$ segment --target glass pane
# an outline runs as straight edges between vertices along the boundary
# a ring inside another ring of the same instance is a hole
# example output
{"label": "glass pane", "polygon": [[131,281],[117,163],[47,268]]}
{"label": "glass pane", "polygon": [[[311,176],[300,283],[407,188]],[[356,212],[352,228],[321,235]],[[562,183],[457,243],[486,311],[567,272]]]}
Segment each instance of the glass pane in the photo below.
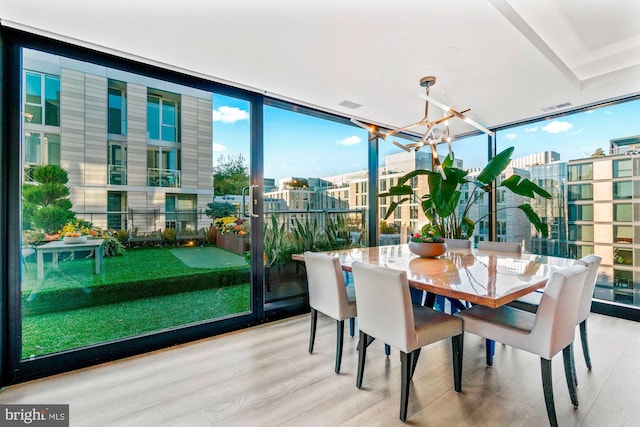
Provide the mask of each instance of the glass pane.
{"label": "glass pane", "polygon": [[[515,146],[514,158],[519,159],[520,166],[534,177],[535,170],[558,168],[557,177],[542,185],[554,197],[549,200],[536,199],[531,202],[533,209],[550,225],[549,238],[537,237],[530,225],[524,240],[526,250],[537,253],[562,256],[581,257],[588,253],[594,253],[602,257],[595,297],[613,300],[614,269],[616,254],[612,243],[633,245],[634,229],[628,224],[633,218],[632,203],[615,204],[613,200],[628,200],[636,203],[640,193],[633,194],[633,180],[617,181],[618,177],[633,177],[632,168],[638,157],[637,147],[640,142],[636,136],[640,134],[640,122],[636,119],[640,111],[640,101],[635,100],[588,111],[540,121],[504,130],[497,133],[498,151],[510,146]],[[550,160],[538,165],[527,163],[528,156],[547,152]],[[627,281],[634,296],[629,300],[638,306],[640,299],[632,281]],[[566,170],[564,177],[561,170],[563,166]],[[584,206],[585,200],[594,201]],[[630,269],[636,269],[635,265],[629,265]],[[573,220],[581,223],[572,224]]]}
{"label": "glass pane", "polygon": [[307,250],[323,250],[364,245],[365,239],[365,220],[368,207],[367,198],[368,160],[367,133],[360,128],[301,113],[267,106],[264,111],[265,228],[266,304],[300,305],[306,296],[306,277],[300,265],[290,259],[292,253],[302,253]]}
{"label": "glass pane", "polygon": [[41,144],[42,134],[34,132],[25,132],[25,144],[24,148],[25,158],[25,163],[37,164],[41,164],[42,154]]}
{"label": "glass pane", "polygon": [[123,101],[122,94],[121,90],[113,88],[109,88],[108,95],[108,124],[109,128],[108,132],[116,134],[122,134],[123,112]]}
{"label": "glass pane", "polygon": [[613,182],[613,199],[632,199],[632,181],[623,181],[619,182]]}
{"label": "glass pane", "polygon": [[632,177],[632,159],[625,159],[623,160],[617,160],[613,162],[613,178],[624,177]]}
{"label": "glass pane", "polygon": [[[23,122],[24,161],[33,177],[41,177],[45,162],[47,175],[56,177],[69,191],[68,195],[54,194],[48,186],[25,182],[21,206],[22,222],[12,226],[21,227],[23,244],[20,260],[20,289],[14,290],[23,296],[20,319],[22,356],[25,361],[47,355],[193,325],[238,317],[250,322],[251,306],[250,267],[243,253],[233,253],[213,244],[215,233],[210,227],[212,220],[205,212],[213,197],[211,182],[213,124],[210,115],[188,110],[181,119],[193,130],[184,142],[189,148],[186,159],[180,159],[180,150],[163,146],[165,165],[179,173],[159,173],[161,147],[148,144],[152,131],[157,142],[160,126],[158,97],[149,96],[147,104],[138,102],[130,114],[136,117],[149,116],[149,127],[139,127],[109,142],[107,106],[114,94],[104,76],[116,74],[135,91],[135,99],[145,98],[157,83],[157,79],[86,63],[45,53],[22,49],[24,68],[53,75],[63,64],[73,77],[56,79],[47,79],[47,98],[75,106],[71,111],[61,110],[60,132],[43,134],[33,123]],[[172,83],[177,95],[189,98],[190,104],[213,111],[213,93]],[[129,151],[129,180],[118,181],[118,191],[113,191],[115,173],[103,173],[111,166],[123,167],[126,160],[125,146]],[[74,134],[78,126],[92,130],[90,139],[80,139],[79,146],[65,150],[66,136]],[[177,198],[156,187],[173,180],[175,187],[181,184]],[[248,153],[249,141],[248,137],[236,140]],[[85,81],[104,84],[103,90],[93,90]],[[179,172],[181,160],[189,167],[182,177]],[[100,141],[107,152],[96,152],[95,144]],[[94,152],[85,162],[77,153]],[[75,238],[76,244],[66,244],[64,238]],[[151,177],[157,181],[150,187]]]}
{"label": "glass pane", "polygon": [[27,72],[25,80],[26,90],[26,102],[34,104],[42,104],[42,76],[39,74],[31,73]]}
{"label": "glass pane", "polygon": [[60,81],[58,77],[50,76],[45,76],[45,125],[58,126],[60,125]]}
{"label": "glass pane", "polygon": [[614,204],[614,220],[616,221],[629,222],[633,220],[632,208],[632,204],[628,203],[622,204]]}
{"label": "glass pane", "polygon": [[149,139],[160,139],[160,102],[159,98],[151,96],[147,96],[147,131]]}
{"label": "glass pane", "polygon": [[52,165],[61,165],[60,137],[61,135],[45,133],[45,138],[47,153],[47,164]]}

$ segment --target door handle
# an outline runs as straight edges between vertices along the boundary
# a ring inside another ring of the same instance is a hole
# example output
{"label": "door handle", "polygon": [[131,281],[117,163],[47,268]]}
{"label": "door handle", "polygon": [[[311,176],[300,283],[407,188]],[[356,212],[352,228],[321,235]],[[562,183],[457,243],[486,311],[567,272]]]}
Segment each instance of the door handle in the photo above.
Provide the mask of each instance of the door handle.
{"label": "door handle", "polygon": [[259,215],[255,213],[255,207],[257,203],[257,200],[255,200],[254,195],[254,190],[260,186],[255,184],[249,186],[249,214],[250,216],[255,218],[259,217]]}

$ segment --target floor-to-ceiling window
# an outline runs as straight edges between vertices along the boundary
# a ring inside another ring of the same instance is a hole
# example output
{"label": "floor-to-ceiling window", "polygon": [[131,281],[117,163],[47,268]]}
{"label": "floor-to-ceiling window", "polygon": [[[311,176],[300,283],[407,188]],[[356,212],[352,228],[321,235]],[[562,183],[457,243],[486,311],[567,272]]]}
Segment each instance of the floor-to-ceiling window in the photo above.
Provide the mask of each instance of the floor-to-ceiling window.
{"label": "floor-to-ceiling window", "polygon": [[[241,99],[243,116],[234,120],[218,117],[223,107],[212,91],[23,47],[21,54],[22,71],[21,124],[21,225],[19,304],[12,312],[19,313],[20,325],[13,325],[20,354],[18,364],[33,362],[68,352],[205,323],[226,322],[235,317],[256,322],[253,316],[250,265],[245,246],[239,252],[216,243],[215,234],[243,235],[242,219],[217,226],[208,212],[214,200],[211,170],[223,144],[248,154],[252,136],[248,130],[250,102]],[[244,123],[232,140],[225,139],[221,127],[233,126],[234,121]],[[235,99],[227,95],[224,105],[232,103]]]}
{"label": "floor-to-ceiling window", "polygon": [[365,242],[366,221],[368,208],[367,132],[344,121],[336,121],[327,116],[314,115],[308,111],[293,111],[275,106],[266,106],[264,110],[264,158],[265,254],[265,303],[271,306],[298,304],[299,299],[306,299],[306,277],[302,264],[291,261],[291,255],[309,250],[314,251],[362,246]]}
{"label": "floor-to-ceiling window", "polygon": [[499,130],[496,135],[498,152],[510,146],[515,147],[511,170],[543,187],[552,195],[552,199],[514,200],[509,206],[528,201],[549,227],[549,237],[545,238],[534,231],[525,216],[516,209],[509,209],[505,219],[505,235],[497,237],[520,241],[527,252],[578,258],[593,253],[602,257],[595,295],[596,299],[640,306],[640,258],[635,258],[640,252],[640,226],[636,223],[640,218],[640,203],[636,202],[640,194],[636,189],[640,187],[640,122],[636,119],[640,113],[640,100],[634,100]]}

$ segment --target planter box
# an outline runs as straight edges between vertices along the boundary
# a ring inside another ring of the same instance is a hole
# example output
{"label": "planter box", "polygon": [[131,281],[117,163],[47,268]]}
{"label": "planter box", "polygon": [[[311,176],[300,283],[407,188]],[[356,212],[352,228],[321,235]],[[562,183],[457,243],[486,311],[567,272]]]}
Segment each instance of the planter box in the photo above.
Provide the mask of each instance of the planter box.
{"label": "planter box", "polygon": [[243,256],[245,252],[249,251],[249,235],[243,235],[228,233],[218,233],[216,237],[216,244],[218,247]]}

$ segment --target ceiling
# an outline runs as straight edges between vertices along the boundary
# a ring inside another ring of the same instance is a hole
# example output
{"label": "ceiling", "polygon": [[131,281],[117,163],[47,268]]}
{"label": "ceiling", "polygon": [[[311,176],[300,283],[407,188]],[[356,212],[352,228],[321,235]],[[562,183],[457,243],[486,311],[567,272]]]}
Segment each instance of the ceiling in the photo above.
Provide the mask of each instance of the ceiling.
{"label": "ceiling", "polygon": [[[108,0],[1,0],[0,17],[4,25],[50,35],[155,64],[168,64],[178,69],[273,96],[394,128],[419,121],[425,114],[419,79],[430,74],[438,79],[430,91],[431,96],[459,110],[471,109],[467,115],[488,128],[640,93],[640,2],[636,0],[455,0],[182,0],[178,1]],[[459,120],[452,124],[453,135],[475,130]],[[430,119],[440,118],[443,112],[431,105]],[[344,100],[361,106],[355,109],[340,105]]]}

